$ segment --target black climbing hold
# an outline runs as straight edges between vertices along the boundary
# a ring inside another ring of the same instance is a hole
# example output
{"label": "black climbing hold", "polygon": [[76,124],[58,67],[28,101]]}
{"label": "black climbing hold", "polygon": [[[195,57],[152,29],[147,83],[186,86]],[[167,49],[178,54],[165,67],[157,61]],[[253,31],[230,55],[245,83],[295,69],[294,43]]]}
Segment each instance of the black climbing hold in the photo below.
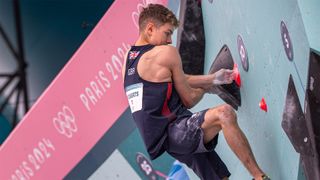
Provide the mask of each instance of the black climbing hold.
{"label": "black climbing hold", "polygon": [[[241,97],[240,90],[235,81],[234,80],[231,84],[214,86],[211,92],[215,94],[216,94],[227,103],[237,110],[239,105],[240,107],[241,105]],[[214,73],[223,68],[232,70],[234,66],[234,61],[232,57],[231,53],[227,45],[224,45],[219,52],[210,68],[209,73],[210,74]]]}
{"label": "black climbing hold", "polygon": [[179,18],[180,16],[180,26],[178,30],[178,34],[177,47],[179,51],[182,61],[183,69],[186,74],[198,75],[202,75],[204,71],[205,47],[205,38],[203,20],[201,3],[197,3],[197,1],[193,0],[187,0],[185,1],[181,1],[180,13]]}
{"label": "black climbing hold", "polygon": [[307,123],[308,130],[311,136],[310,140],[313,145],[312,147],[313,149],[314,155],[313,157],[307,156],[301,156],[302,164],[303,165],[305,174],[307,179],[320,179],[320,123],[319,119],[320,115],[320,84],[317,82],[320,82],[320,58],[319,54],[311,51],[310,54],[309,66],[308,79],[308,84],[306,92],[305,103],[304,101],[305,107],[305,116]]}
{"label": "black climbing hold", "polygon": [[287,93],[285,105],[283,115],[283,119],[281,125],[288,137],[293,146],[298,153],[305,155],[312,156],[313,154],[312,147],[310,139],[310,135],[307,127],[307,123],[297,94],[294,82],[291,75],[290,74]]}

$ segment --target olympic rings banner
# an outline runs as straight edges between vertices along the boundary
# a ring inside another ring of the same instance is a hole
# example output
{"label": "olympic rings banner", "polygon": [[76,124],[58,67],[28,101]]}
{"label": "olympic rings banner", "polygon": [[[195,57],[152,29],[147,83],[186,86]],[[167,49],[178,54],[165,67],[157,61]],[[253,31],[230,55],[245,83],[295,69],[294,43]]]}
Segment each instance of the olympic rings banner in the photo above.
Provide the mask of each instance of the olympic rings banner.
{"label": "olympic rings banner", "polygon": [[146,6],[149,3],[158,3],[167,4],[167,0],[116,0],[85,41],[54,80],[49,86],[0,148],[0,179],[10,179],[14,180],[23,179],[62,179],[90,150],[101,137],[113,124],[125,110],[128,106],[122,84],[121,69],[124,56],[126,52],[138,37],[138,17],[142,7]]}

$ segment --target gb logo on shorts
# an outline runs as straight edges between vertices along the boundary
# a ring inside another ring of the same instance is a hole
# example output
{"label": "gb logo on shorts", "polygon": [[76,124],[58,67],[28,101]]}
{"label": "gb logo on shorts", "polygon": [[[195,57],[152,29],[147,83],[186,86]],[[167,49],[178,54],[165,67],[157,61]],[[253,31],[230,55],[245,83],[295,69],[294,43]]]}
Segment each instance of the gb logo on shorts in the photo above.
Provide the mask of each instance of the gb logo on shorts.
{"label": "gb logo on shorts", "polygon": [[142,108],[143,89],[143,85],[142,83],[138,83],[126,87],[126,93],[128,100],[132,113],[137,112],[135,111],[140,111]]}

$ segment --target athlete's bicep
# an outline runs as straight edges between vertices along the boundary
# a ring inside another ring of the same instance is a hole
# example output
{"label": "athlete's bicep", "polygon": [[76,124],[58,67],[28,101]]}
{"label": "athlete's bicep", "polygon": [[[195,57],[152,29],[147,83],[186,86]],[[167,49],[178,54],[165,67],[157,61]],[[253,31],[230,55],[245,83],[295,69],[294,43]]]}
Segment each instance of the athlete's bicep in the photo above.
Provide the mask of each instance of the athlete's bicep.
{"label": "athlete's bicep", "polygon": [[175,87],[184,105],[188,107],[192,105],[193,104],[192,99],[192,93],[193,95],[192,89],[189,85],[188,83],[182,67],[182,64],[180,56],[178,52],[175,48],[170,48],[168,54],[168,61],[170,64],[170,68],[172,73],[172,77],[174,84]]}

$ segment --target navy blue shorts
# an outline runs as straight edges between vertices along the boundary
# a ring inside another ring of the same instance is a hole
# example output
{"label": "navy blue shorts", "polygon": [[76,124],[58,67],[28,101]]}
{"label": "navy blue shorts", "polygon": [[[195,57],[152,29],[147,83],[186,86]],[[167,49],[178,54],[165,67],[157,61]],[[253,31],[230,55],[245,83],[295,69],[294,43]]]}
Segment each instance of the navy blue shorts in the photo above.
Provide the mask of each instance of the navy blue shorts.
{"label": "navy blue shorts", "polygon": [[230,173],[227,168],[214,149],[217,144],[218,138],[218,134],[214,139],[205,145],[203,141],[204,133],[201,126],[204,121],[204,116],[207,110],[195,113],[190,117],[175,120],[169,124],[168,129],[168,139],[166,148],[168,153],[181,162],[185,163],[189,167],[202,179],[219,180],[225,177],[229,177]]}

